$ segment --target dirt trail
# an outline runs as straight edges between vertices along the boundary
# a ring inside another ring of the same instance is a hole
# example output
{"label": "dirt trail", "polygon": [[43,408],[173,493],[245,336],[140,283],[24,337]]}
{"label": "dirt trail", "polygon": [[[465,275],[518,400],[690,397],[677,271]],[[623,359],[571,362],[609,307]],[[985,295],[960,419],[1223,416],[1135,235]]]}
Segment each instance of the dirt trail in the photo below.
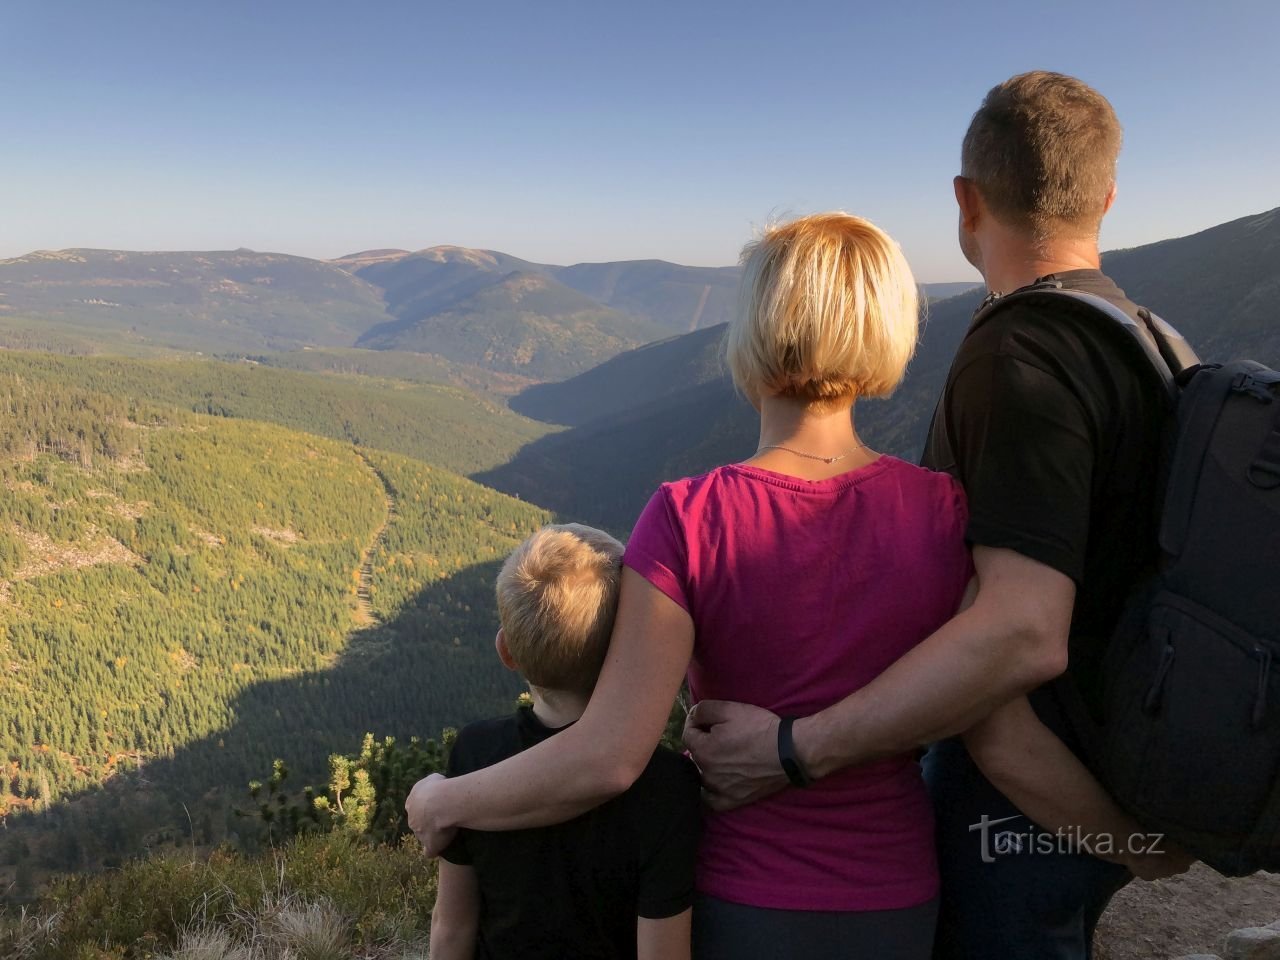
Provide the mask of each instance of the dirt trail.
{"label": "dirt trail", "polygon": [[360,450],[356,448],[355,453],[375,477],[382,488],[386,506],[386,511],[383,521],[362,554],[357,591],[357,607],[355,613],[356,626],[363,628],[377,625],[380,621],[374,612],[371,600],[374,558],[378,548],[384,541],[388,530],[396,514],[396,504],[392,488],[383,475]]}
{"label": "dirt trail", "polygon": [[1133,882],[1116,896],[1098,928],[1096,960],[1164,960],[1199,953],[1222,953],[1225,936],[1236,928],[1265,925],[1280,919],[1280,874],[1260,873],[1248,878],[1228,879],[1199,864],[1187,874],[1155,883]]}

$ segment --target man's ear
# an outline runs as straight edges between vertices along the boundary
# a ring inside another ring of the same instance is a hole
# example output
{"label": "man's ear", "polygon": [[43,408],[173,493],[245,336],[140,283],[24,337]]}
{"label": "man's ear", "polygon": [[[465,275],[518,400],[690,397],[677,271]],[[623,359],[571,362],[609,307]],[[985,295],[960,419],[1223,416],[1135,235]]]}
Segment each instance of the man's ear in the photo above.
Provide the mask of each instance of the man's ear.
{"label": "man's ear", "polygon": [[1105,216],[1107,212],[1111,209],[1116,199],[1118,191],[1117,184],[1113,181],[1106,197],[1104,204],[1103,215]]}
{"label": "man's ear", "polygon": [[495,648],[498,656],[503,666],[512,671],[518,671],[519,667],[512,655],[507,644],[504,631],[500,628],[495,637]]}
{"label": "man's ear", "polygon": [[983,205],[980,193],[972,180],[962,176],[955,176],[953,180],[953,187],[956,200],[960,211],[962,224],[968,232],[973,232],[983,211]]}

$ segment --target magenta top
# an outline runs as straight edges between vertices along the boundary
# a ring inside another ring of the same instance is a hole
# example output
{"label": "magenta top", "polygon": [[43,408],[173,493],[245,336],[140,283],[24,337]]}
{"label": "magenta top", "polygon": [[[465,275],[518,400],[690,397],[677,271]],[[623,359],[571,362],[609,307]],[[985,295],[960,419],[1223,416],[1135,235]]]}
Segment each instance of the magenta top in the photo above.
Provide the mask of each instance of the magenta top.
{"label": "magenta top", "polygon": [[[966,506],[960,486],[949,477],[885,456],[866,466],[830,479],[811,482],[744,465],[724,466],[700,477],[664,484],[648,503],[632,534],[623,561],[691,614],[696,638],[688,676],[692,697],[753,703],[783,715],[809,716],[862,687],[955,614],[973,570],[965,540]],[[736,811],[707,814],[698,867],[698,890],[721,899],[767,908],[838,911],[895,909],[922,904],[938,893],[932,814],[916,755],[905,755],[834,773],[805,789],[792,788]]]}

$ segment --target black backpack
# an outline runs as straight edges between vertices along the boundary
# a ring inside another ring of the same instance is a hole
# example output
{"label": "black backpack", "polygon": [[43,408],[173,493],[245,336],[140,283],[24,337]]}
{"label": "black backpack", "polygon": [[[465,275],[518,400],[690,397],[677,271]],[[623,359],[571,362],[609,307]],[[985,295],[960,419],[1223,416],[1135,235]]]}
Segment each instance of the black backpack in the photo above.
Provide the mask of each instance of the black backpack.
{"label": "black backpack", "polygon": [[1160,832],[1221,873],[1233,876],[1280,868],[1280,373],[1249,360],[1204,365],[1176,331],[1146,310],[1139,310],[1137,320],[1103,298],[1063,288],[1050,280],[996,300],[987,310],[1027,297],[1070,297],[1109,317],[1138,344],[1171,401],[1166,452],[1158,481],[1160,567],[1155,574],[1135,589],[1106,650],[1101,718],[1088,714],[1078,695],[1059,696],[1083,742],[1087,761],[1114,799],[1150,831]]}

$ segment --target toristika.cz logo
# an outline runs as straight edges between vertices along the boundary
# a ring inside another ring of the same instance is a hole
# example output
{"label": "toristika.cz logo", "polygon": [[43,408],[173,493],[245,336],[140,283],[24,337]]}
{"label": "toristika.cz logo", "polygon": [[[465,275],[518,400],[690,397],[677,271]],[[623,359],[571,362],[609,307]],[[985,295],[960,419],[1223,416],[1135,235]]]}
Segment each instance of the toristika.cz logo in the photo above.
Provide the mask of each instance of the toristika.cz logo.
{"label": "toristika.cz logo", "polygon": [[[1077,827],[1061,828],[1055,831],[1047,831],[1033,825],[1025,817],[1018,815],[995,819],[983,814],[979,822],[969,826],[969,832],[980,832],[982,863],[994,863],[998,857],[1018,855],[1041,855],[1083,853],[1106,858],[1122,855],[1159,855],[1164,853],[1165,835],[1156,833],[1137,833],[1121,836],[1108,833],[1089,833]],[[1020,828],[1008,826],[1015,821],[1023,822]]]}

